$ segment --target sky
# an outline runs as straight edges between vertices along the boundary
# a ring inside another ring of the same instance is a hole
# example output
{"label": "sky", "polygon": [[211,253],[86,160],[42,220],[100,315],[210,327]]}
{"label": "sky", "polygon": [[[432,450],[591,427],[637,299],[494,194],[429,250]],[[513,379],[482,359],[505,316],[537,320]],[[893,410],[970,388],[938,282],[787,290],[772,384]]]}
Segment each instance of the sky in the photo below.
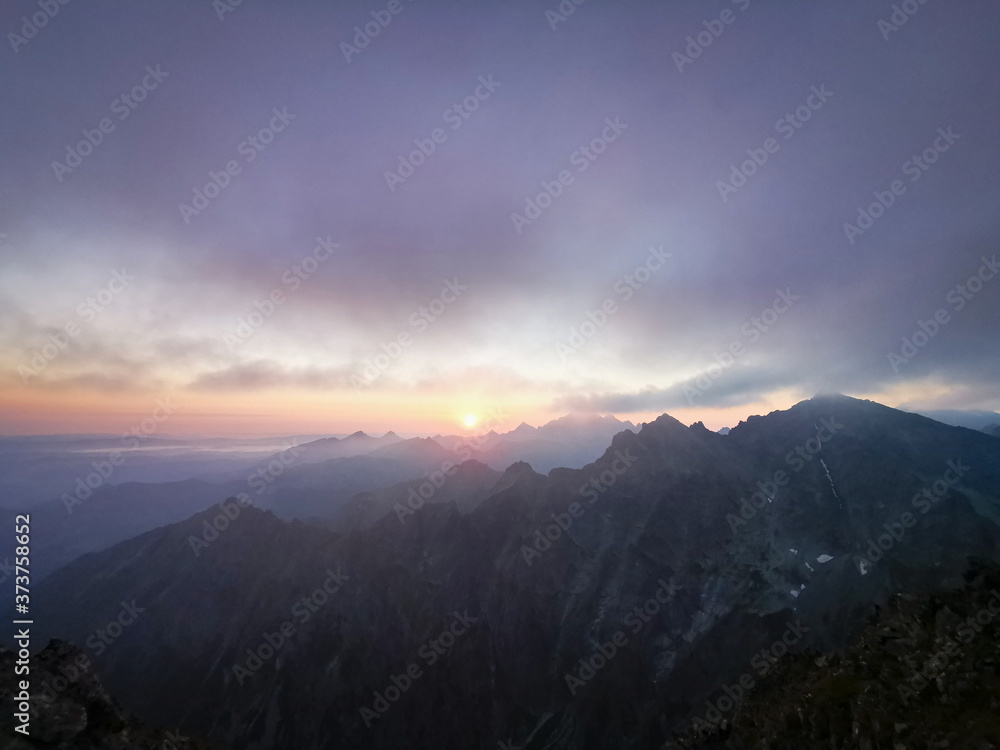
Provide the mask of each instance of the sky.
{"label": "sky", "polygon": [[998,409],[999,148],[1000,5],[986,0],[810,3],[717,0],[713,2],[355,2],[188,0],[137,4],[12,0],[0,10],[0,428],[0,434],[115,433],[156,412],[165,434],[241,435],[461,430],[469,414],[503,431],[570,412],[610,413],[640,423],[664,412],[717,429],[824,392],[840,392],[910,409]]}

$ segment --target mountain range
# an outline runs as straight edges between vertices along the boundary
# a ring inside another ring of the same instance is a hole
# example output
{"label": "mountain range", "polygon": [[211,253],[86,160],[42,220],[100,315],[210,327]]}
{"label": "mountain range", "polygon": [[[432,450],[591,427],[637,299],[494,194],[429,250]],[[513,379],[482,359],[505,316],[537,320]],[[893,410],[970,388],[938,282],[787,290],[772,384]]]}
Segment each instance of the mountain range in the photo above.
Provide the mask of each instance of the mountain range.
{"label": "mountain range", "polygon": [[[86,646],[102,682],[127,710],[150,723],[231,748],[652,748],[690,737],[691,729],[730,721],[709,709],[746,700],[787,659],[844,653],[863,640],[871,622],[901,594],[959,596],[974,570],[1000,565],[1000,438],[846,396],[823,396],[741,423],[724,435],[668,417],[618,432],[592,464],[540,473],[522,460],[497,473],[486,460],[488,440],[463,462],[347,498],[340,513],[307,523],[290,519],[289,508],[312,512],[320,507],[307,492],[345,474],[333,458],[291,467],[276,478],[261,508],[235,496],[220,505],[78,558],[49,575],[33,594],[36,634]],[[417,440],[386,445],[361,458],[372,461],[444,460],[456,447]],[[992,724],[984,723],[975,742],[996,740]],[[746,748],[758,737],[739,713]],[[539,440],[533,430],[518,428],[518,439]],[[883,737],[867,725],[856,732]]]}
{"label": "mountain range", "polygon": [[[531,460],[537,465],[579,467],[598,457],[616,432],[635,426],[609,417],[573,415],[533,429],[525,425],[505,435],[455,436],[404,439],[391,432],[375,438],[360,431],[342,438],[333,437],[299,442],[303,437],[244,441],[208,440],[204,446],[162,439],[161,451],[122,453],[121,465],[111,466],[111,458],[122,444],[106,436],[0,442],[0,465],[8,465],[7,481],[18,486],[33,484],[39,471],[55,475],[41,486],[61,489],[60,496],[34,505],[17,505],[0,511],[0,523],[12,523],[17,514],[30,511],[46,532],[35,541],[35,576],[39,579],[85,553],[99,550],[148,530],[179,521],[230,496],[240,496],[287,519],[297,518],[336,527],[358,523],[359,494],[377,492],[473,458],[501,470],[516,460]],[[10,537],[0,538],[0,580],[13,558],[15,542]],[[174,476],[172,481],[133,481],[133,477]],[[440,502],[447,492],[432,495],[428,502]],[[277,445],[286,446],[275,452],[261,452]],[[524,439],[526,429],[535,433],[531,439]],[[184,470],[193,470],[195,475],[186,479]]]}

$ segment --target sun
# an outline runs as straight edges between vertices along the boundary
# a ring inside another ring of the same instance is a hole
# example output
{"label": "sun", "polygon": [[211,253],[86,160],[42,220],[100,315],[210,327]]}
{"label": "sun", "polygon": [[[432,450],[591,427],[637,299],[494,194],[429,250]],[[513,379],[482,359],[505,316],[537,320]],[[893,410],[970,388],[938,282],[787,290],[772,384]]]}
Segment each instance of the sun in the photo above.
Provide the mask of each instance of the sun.
{"label": "sun", "polygon": [[471,428],[475,426],[478,422],[478,417],[474,414],[469,413],[465,415],[463,419],[463,423],[467,428]]}

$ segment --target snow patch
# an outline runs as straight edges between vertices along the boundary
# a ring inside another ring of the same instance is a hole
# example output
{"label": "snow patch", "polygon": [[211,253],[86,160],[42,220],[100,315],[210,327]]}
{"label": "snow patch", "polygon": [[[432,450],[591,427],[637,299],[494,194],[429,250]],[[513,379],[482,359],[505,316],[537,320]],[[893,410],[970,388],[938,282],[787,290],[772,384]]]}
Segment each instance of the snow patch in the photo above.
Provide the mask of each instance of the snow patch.
{"label": "snow patch", "polygon": [[832,477],[824,459],[820,458],[820,462],[823,467],[826,474],[830,483],[833,494],[837,498],[841,508],[843,510],[844,506],[842,501],[836,491],[834,483]]}

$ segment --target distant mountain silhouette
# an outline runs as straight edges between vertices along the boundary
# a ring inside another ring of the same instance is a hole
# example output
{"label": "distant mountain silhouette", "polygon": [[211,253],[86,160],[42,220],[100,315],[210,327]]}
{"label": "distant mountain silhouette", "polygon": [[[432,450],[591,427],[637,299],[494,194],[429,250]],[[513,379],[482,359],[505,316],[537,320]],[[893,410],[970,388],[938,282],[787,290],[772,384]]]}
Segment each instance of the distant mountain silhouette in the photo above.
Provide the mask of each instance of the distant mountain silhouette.
{"label": "distant mountain silhouette", "polygon": [[[45,530],[33,539],[33,573],[36,581],[81,555],[98,550],[166,524],[175,523],[199,511],[218,505],[230,496],[240,496],[261,507],[270,508],[283,517],[334,523],[347,513],[347,501],[357,493],[408,480],[439,469],[449,459],[456,464],[463,459],[428,439],[404,440],[394,437],[387,439],[356,439],[353,450],[363,446],[365,454],[336,459],[320,459],[312,442],[256,461],[251,469],[243,468],[240,478],[213,482],[197,480],[149,484],[142,483],[104,484],[92,490],[79,483],[62,497],[26,510],[0,510],[0,522],[11,528],[16,514],[28,511],[37,527]],[[16,543],[12,535],[0,536],[0,563],[12,565]],[[300,459],[312,457],[313,464]]]}
{"label": "distant mountain silhouette", "polygon": [[[31,517],[34,528],[42,530],[32,538],[32,579],[38,581],[53,571],[86,553],[100,550],[154,528],[179,521],[219,502],[227,496],[246,488],[246,482],[221,485],[194,480],[156,484],[129,483],[100,486],[81,501],[73,491],[69,504],[61,498],[25,510]],[[12,535],[1,535],[0,540],[0,560],[9,565],[14,565],[16,541]],[[7,528],[14,528],[14,518],[22,511],[0,510],[0,524]]]}
{"label": "distant mountain silhouette", "polygon": [[948,425],[964,427],[981,431],[991,434],[991,429],[1000,425],[1000,414],[995,412],[968,410],[939,410],[920,412],[922,415]]}
{"label": "distant mountain silhouette", "polygon": [[327,460],[299,465],[297,460],[271,479],[263,493],[252,497],[254,504],[286,519],[314,520],[321,523],[331,523],[335,526],[346,523],[349,512],[348,500],[354,495],[419,477],[429,472],[440,471],[443,466],[459,464],[465,457],[478,457],[474,452],[459,453],[447,449],[431,438],[413,438],[394,442],[361,455]]}
{"label": "distant mountain silhouette", "polygon": [[[294,460],[297,465],[320,462],[336,458],[344,458],[368,454],[403,440],[391,430],[380,438],[372,437],[360,430],[348,436],[340,439],[334,437],[326,438],[303,443],[294,448]],[[288,455],[290,451],[286,450],[265,459],[262,463]]]}
{"label": "distant mountain silhouette", "polygon": [[498,433],[492,430],[485,435],[472,438],[454,435],[434,437],[439,443],[454,450],[464,445],[473,447],[484,462],[501,471],[512,463],[519,461],[529,462],[538,472],[547,473],[556,467],[581,468],[601,455],[616,434],[625,430],[635,431],[636,427],[631,422],[621,421],[612,416],[571,414],[551,421],[537,428],[523,423],[507,433]]}
{"label": "distant mountain silhouette", "polygon": [[352,497],[346,510],[342,517],[328,524],[331,529],[348,530],[365,528],[385,518],[390,518],[399,523],[406,523],[427,505],[451,503],[463,514],[471,513],[484,499],[501,474],[474,460],[468,460],[458,465],[428,472],[427,476],[367,492],[360,493]]}

